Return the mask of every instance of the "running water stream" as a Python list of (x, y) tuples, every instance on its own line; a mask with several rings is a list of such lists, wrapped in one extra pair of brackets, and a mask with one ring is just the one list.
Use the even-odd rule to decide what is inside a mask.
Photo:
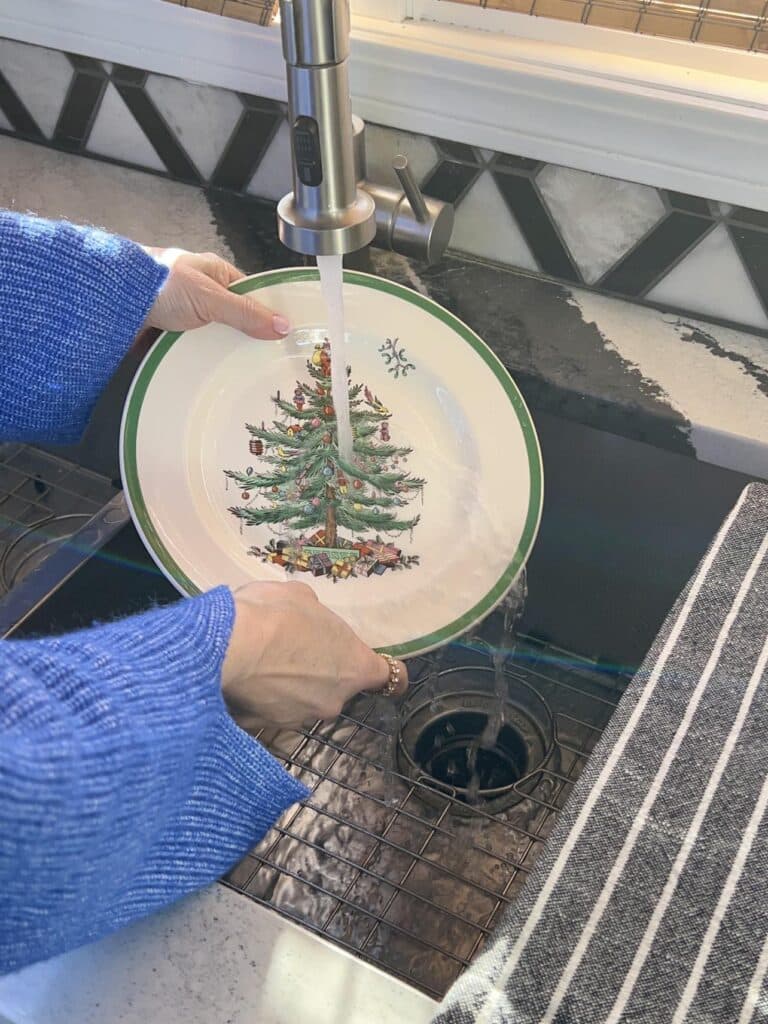
[[(344, 346), (345, 341), (343, 291), (343, 258), (339, 256), (317, 256), (317, 264), (320, 276), (321, 290), (327, 308), (331, 351), (331, 380), (332, 398), (337, 427), (337, 443), (340, 462), (352, 465), (353, 445), (347, 375), (347, 361)], [(385, 800), (395, 803), (400, 799), (401, 794), (390, 772), (395, 760), (395, 749), (399, 728), (399, 714), (392, 701), (383, 701), (381, 726), (384, 739), (385, 753), (383, 771), (387, 779)]]
[[(331, 389), (337, 429), (337, 443), (340, 462), (351, 465), (353, 458), (353, 437), (351, 423), (345, 345), (343, 289), (343, 260), (342, 256), (317, 256), (321, 287), (328, 314), (328, 331), (331, 350)], [(495, 691), (497, 703), (494, 713), (489, 716), (482, 733), (467, 751), (467, 766), (470, 779), (467, 788), (467, 802), (472, 804), (477, 802), (481, 786), (477, 765), (479, 750), (493, 750), (505, 721), (505, 707), (508, 696), (508, 687), (505, 668), (516, 647), (516, 627), (523, 613), (527, 594), (526, 572), (524, 568), (515, 584), (501, 604), (501, 632), (492, 652)], [(440, 708), (439, 677), (445, 653), (444, 649), (433, 654), (432, 669), (423, 684), (433, 712)], [(397, 711), (391, 708), (382, 732), (387, 736), (385, 761), (393, 763), (399, 723)]]
[(526, 571), (524, 567), (515, 584), (503, 600), (500, 609), (501, 628), (498, 640), (492, 651), (492, 662), (494, 670), (494, 686), (497, 703), (494, 713), (488, 717), (486, 724), (481, 735), (468, 751), (467, 764), (470, 780), (467, 787), (467, 801), (470, 805), (477, 803), (481, 784), (477, 768), (478, 754), (480, 750), (490, 750), (494, 748), (505, 721), (505, 707), (509, 692), (505, 669), (515, 650), (517, 643), (516, 628), (523, 614), (528, 592)]
[(337, 427), (337, 442), (340, 461), (349, 465), (352, 461), (353, 445), (347, 377), (347, 363), (344, 348), (343, 261), (342, 256), (317, 256), (317, 264), (320, 276), (321, 290), (328, 311), (329, 338), (331, 349), (331, 387)]

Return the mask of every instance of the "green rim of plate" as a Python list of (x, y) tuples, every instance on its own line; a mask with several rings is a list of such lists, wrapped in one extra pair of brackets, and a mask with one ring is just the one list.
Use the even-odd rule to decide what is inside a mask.
[[(521, 539), (513, 557), (494, 585), (481, 600), (455, 620), (438, 630), (405, 643), (379, 650), (397, 657), (404, 657), (438, 647), (465, 632), (492, 612), (511, 587), (527, 559), (536, 537), (543, 503), (543, 475), (540, 448), (531, 417), (523, 398), (505, 367), (482, 339), (456, 317), (433, 301), (401, 285), (359, 272), (344, 271), (344, 282), (388, 293), (414, 305), (441, 321), (462, 338), (483, 360), (501, 385), (513, 408), (523, 433), (530, 472), (530, 488), (529, 503)], [(180, 591), (188, 596), (194, 596), (202, 592), (179, 567), (160, 539), (145, 502), (141, 488), (137, 460), (137, 434), (142, 405), (157, 368), (184, 332), (173, 332), (162, 335), (139, 368), (127, 399), (121, 435), (121, 446), (124, 484), (133, 516), (153, 557), (161, 569)], [(288, 269), (267, 272), (231, 285), (231, 290), (241, 295), (267, 286), (294, 281), (319, 281), (317, 269)]]

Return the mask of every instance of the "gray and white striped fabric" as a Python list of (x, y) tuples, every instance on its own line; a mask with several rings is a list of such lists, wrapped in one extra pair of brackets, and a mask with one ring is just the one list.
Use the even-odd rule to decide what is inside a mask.
[(434, 1024), (745, 1024), (768, 1020), (768, 817), (768, 486), (754, 485), (745, 490), (668, 619), (622, 701), (564, 811), (529, 882), (478, 961), (456, 982), (441, 1006)]

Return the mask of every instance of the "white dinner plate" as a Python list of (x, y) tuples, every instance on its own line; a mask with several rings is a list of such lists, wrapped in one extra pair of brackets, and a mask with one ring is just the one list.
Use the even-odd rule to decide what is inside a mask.
[(156, 564), (184, 595), (193, 595), (223, 583), (235, 588), (254, 580), (303, 580), (371, 646), (398, 656), (414, 655), (445, 644), (487, 616), (515, 582), (531, 551), (539, 524), (543, 494), (541, 455), (531, 417), (512, 378), (490, 349), (467, 326), (427, 297), (379, 278), (354, 272), (344, 273), (345, 347), (356, 439), (353, 463), (341, 466), (335, 442), (335, 416), (330, 395), (330, 355), (325, 343), (327, 318), (316, 269), (292, 269), (256, 275), (232, 286), (239, 294), (257, 290), (261, 302), (289, 316), (294, 330), (280, 342), (259, 342), (221, 324), (160, 337), (135, 376), (124, 410), (121, 438), (122, 475), (134, 522)]

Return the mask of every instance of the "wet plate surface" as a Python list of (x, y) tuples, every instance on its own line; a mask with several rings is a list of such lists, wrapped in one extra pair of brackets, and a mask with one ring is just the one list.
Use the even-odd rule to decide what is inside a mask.
[(161, 338), (138, 373), (126, 405), (122, 434), (123, 475), (135, 522), (157, 564), (184, 594), (224, 583), (235, 587), (253, 579), (306, 581), (373, 647), (411, 656), (440, 646), (485, 618), (514, 583), (534, 544), (541, 511), (543, 486), (539, 444), (527, 409), (507, 370), (471, 330), (432, 301), (398, 285), (354, 272), (345, 274), (346, 354), (354, 445), (351, 461), (339, 457), (331, 392), (332, 362), (317, 271), (291, 270), (258, 275), (234, 287), (289, 315), (295, 329), (283, 342), (259, 343), (221, 325)]

